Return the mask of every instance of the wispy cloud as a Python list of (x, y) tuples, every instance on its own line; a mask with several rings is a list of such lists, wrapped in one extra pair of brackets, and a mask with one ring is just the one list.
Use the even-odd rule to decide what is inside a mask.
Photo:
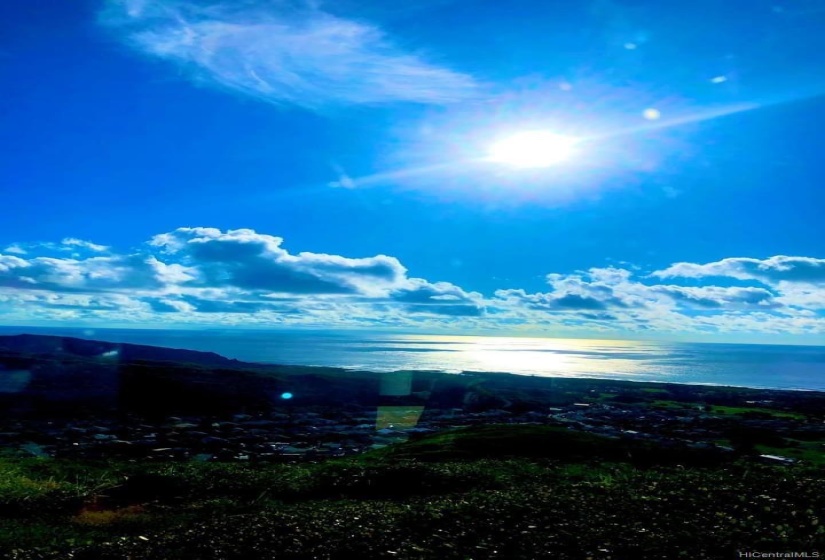
[(102, 254), (108, 251), (109, 247), (84, 240), (70, 237), (64, 239), (58, 243), (52, 242), (15, 243), (7, 247), (0, 252), (7, 254), (18, 255), (26, 255), (30, 253), (36, 253), (43, 257), (45, 253), (60, 255), (70, 254), (75, 257), (79, 257), (86, 254)]
[(25, 255), (28, 251), (19, 244), (12, 244), (7, 247), (2, 251), (7, 254), (21, 255)]
[(280, 0), (269, 2), (199, 2), (183, 0), (109, 0), (99, 20), (141, 52), (181, 65), (193, 79), (252, 96), (267, 102), (317, 109), (332, 105), (407, 102), (442, 104), (463, 100), (474, 94), (478, 86), (472, 77), (426, 60), (422, 55), (402, 49), (376, 25), (323, 12), (315, 3)]
[(99, 253), (106, 252), (109, 248), (109, 247), (76, 238), (64, 238), (61, 243), (65, 248), (76, 248), (85, 249), (90, 251)]
[(332, 164), (332, 168), (338, 178), (337, 181), (331, 182), (328, 186), (350, 189), (356, 188), (357, 185), (351, 176), (347, 174), (345, 170), (340, 165), (336, 164)]

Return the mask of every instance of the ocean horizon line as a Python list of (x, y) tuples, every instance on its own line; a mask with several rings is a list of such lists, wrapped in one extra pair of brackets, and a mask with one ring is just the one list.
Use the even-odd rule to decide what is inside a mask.
[(291, 332), (265, 331), (225, 332), (116, 329), (52, 328), (40, 329), (0, 327), (0, 333), (45, 334), (211, 352), (230, 358), (253, 363), (314, 367), (327, 367), (383, 373), (398, 371), (423, 371), (500, 373), (566, 378), (578, 377), (695, 385), (707, 385), (785, 390), (825, 391), (825, 347), (799, 345), (715, 344), (679, 342), (544, 338), (414, 335), (369, 332), (349, 333), (347, 337), (316, 331)]

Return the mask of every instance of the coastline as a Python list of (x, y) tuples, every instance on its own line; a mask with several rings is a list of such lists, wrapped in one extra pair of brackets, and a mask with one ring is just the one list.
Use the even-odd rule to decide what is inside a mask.
[(637, 384), (664, 385), (678, 385), (734, 389), (820, 393), (825, 394), (825, 389), (816, 389), (800, 387), (786, 387), (724, 384), (725, 383), (675, 381), (618, 378), (609, 376), (609, 374), (575, 375), (566, 375), (552, 374), (544, 375), (503, 371), (487, 371), (465, 370), (457, 371), (430, 369), (411, 369), (380, 371), (371, 370), (354, 367), (298, 364), (283, 364), (264, 362), (246, 362), (265, 367), (293, 367), (323, 370), (335, 369), (344, 372), (358, 372), (367, 373), (378, 376), (388, 374), (405, 373), (410, 372), (426, 374), (435, 374), (461, 376), (507, 376), (524, 377), (557, 380), (561, 379), (568, 380), (598, 380), (620, 384), (624, 383)]
[[(338, 367), (347, 370), (366, 370), (378, 373), (407, 370), (458, 372), (501, 372), (527, 376), (600, 378), (774, 389), (825, 391), (825, 347), (747, 344), (620, 341), (424, 336), (407, 337), (381, 334), (330, 333), (326, 332), (286, 333), (275, 332), (211, 333), (191, 331), (147, 331), (118, 329), (30, 329), (34, 333), (133, 344), (181, 348), (197, 351), (210, 351), (245, 362), (294, 366)], [(0, 328), (0, 332), (23, 333), (27, 328)]]

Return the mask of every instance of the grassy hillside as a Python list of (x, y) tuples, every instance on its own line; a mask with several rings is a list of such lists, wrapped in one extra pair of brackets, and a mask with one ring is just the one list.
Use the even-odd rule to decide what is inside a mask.
[(536, 425), (486, 425), (444, 432), (421, 439), (377, 451), (374, 456), (390, 459), (434, 461), (513, 457), (570, 461), (603, 461), (626, 462), (639, 466), (660, 465), (717, 465), (733, 459), (727, 455), (714, 449), (699, 449), (677, 445), (665, 446), (641, 440), (612, 438), (570, 430), (563, 427)]
[[(825, 480), (818, 471), (801, 467), (778, 467), (740, 462), (697, 467), (637, 444), (548, 427), (526, 426), (496, 426), (440, 434), (351, 459), (296, 465), (264, 465), (229, 463), (85, 463), (13, 458), (0, 459), (0, 548), (8, 558), (127, 559), (189, 559), (476, 558), (732, 558), (737, 550), (816, 550), (825, 547), (822, 513), (825, 509)], [(647, 451), (643, 467), (633, 456)]]

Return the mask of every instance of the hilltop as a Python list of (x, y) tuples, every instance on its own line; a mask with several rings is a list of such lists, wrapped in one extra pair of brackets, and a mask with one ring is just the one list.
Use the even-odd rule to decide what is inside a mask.
[(60, 336), (21, 334), (0, 336), (0, 353), (12, 353), (33, 356), (40, 358), (77, 358), (117, 360), (122, 363), (141, 361), (164, 362), (179, 362), (204, 366), (225, 367), (236, 367), (242, 363), (237, 360), (226, 358), (215, 353), (126, 343), (116, 343)]

